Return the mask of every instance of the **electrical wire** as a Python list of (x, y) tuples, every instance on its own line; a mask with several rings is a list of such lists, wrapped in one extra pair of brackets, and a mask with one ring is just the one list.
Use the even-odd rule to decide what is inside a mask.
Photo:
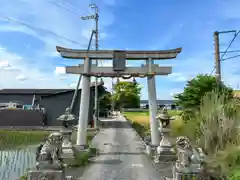
[(221, 61), (224, 61), (228, 60), (238, 57), (240, 57), (240, 55), (235, 55), (237, 56), (231, 56), (233, 57), (226, 58)]
[[(240, 50), (231, 50), (233, 51), (228, 51), (225, 53), (235, 53), (240, 52)], [(220, 53), (224, 53), (225, 52), (220, 52)]]
[[(224, 55), (228, 52), (228, 50), (231, 46), (234, 41), (239, 34), (240, 32), (239, 30), (237, 33), (236, 32), (233, 38), (230, 42), (228, 46), (224, 52), (221, 53), (223, 53), (220, 59), (221, 62), (227, 60), (235, 58), (240, 56), (240, 55), (234, 56), (229, 58), (223, 59)], [(214, 71), (216, 68), (215, 66), (209, 75), (211, 75)]]
[(77, 13), (76, 10), (71, 9), (73, 8), (67, 7), (56, 2), (52, 1), (49, 0), (48, 2), (58, 7), (59, 8), (60, 8), (73, 14), (79, 17), (79, 14), (81, 13)]
[(65, 40), (74, 44), (78, 44), (81, 45), (81, 44), (64, 36), (58, 34), (49, 30), (44, 29), (35, 27), (24, 22), (20, 22), (22, 21), (15, 20), (11, 18), (4, 16), (0, 16), (0, 18), (2, 17), (2, 19), (8, 22), (18, 24), (26, 27), (37, 32), (44, 32), (50, 34), (51, 34), (57, 37)]
[(239, 30), (234, 36), (233, 38), (226, 49), (223, 53), (220, 59), (220, 61), (222, 61), (224, 56), (228, 50), (231, 46), (234, 41), (239, 34), (240, 32)]
[(213, 71), (214, 73), (215, 68), (216, 67), (214, 67), (210, 74), (208, 75), (212, 75)]

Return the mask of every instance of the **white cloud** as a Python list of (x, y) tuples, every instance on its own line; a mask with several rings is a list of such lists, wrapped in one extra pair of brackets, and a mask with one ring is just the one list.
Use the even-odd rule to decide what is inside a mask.
[(183, 90), (179, 88), (175, 88), (177, 89), (171, 89), (169, 95), (173, 98), (174, 95), (178, 94), (183, 92)]
[[(71, 3), (64, 1), (50, 1), (37, 0), (33, 1), (19, 0), (15, 0), (14, 2), (10, 1), (5, 1), (1, 4), (0, 15), (2, 21), (6, 17), (11, 19), (20, 23), (16, 23), (12, 22), (7, 19), (9, 23), (0, 23), (0, 31), (16, 31), (31, 35), (37, 38), (46, 43), (45, 50), (49, 52), (49, 55), (52, 55), (52, 52), (55, 52), (55, 46), (57, 45), (66, 46), (70, 48), (82, 48), (86, 46), (88, 42), (91, 32), (94, 26), (93, 21), (81, 21), (80, 16), (93, 13), (89, 7), (90, 0), (80, 1), (71, 1)], [(105, 23), (105, 18), (101, 19), (102, 24), (100, 33), (105, 34), (100, 38), (106, 37), (106, 33), (104, 33), (105, 27), (110, 25), (114, 20), (113, 14), (109, 13), (107, 9), (103, 8), (105, 10), (100, 12), (109, 16)], [(11, 8), (13, 7), (19, 7), (17, 8)], [(28, 24), (25, 26), (22, 24)], [(108, 20), (111, 19), (111, 22)]]
[(0, 61), (0, 69), (3, 69), (11, 66), (8, 61)]
[[(16, 54), (10, 52), (5, 49), (2, 48), (2, 50), (0, 53), (0, 64), (3, 65), (8, 65), (8, 66), (1, 69), (0, 70), (0, 80), (1, 88), (66, 88), (67, 86), (67, 82), (63, 82), (59, 76), (55, 76), (54, 74), (54, 70), (51, 72), (40, 71), (38, 67), (30, 67), (26, 59)], [(67, 77), (70, 81), (75, 78), (72, 77)]]
[[(60, 56), (56, 51), (56, 45), (63, 46), (70, 48), (86, 48), (88, 43), (90, 34), (94, 26), (94, 21), (82, 21), (80, 17), (83, 15), (87, 15), (93, 13), (89, 7), (90, 0), (78, 1), (74, 0), (70, 2), (66, 1), (40, 0), (29, 1), (27, 0), (15, 0), (13, 1), (5, 1), (1, 3), (0, 16), (0, 33), (11, 32), (17, 32), (26, 34), (31, 36), (42, 42), (43, 47), (35, 47), (35, 42), (31, 37), (31, 42), (23, 42), (24, 48), (22, 50), (23, 54), (31, 50), (35, 51), (34, 58), (34, 62), (31, 64), (29, 63), (33, 56), (28, 57), (7, 50), (11, 49), (11, 45), (8, 47), (0, 47), (0, 77), (5, 77), (0, 79), (1, 88), (70, 88), (69, 84), (75, 84), (76, 79), (80, 76), (74, 75), (66, 75), (64, 68), (56, 67), (58, 65), (52, 61), (52, 58), (56, 58)], [(109, 12), (107, 8), (101, 5), (101, 14), (108, 16), (105, 18), (101, 17), (100, 35), (101, 39), (105, 38), (110, 34), (105, 32), (105, 28), (114, 22), (113, 14)]]
[(173, 73), (167, 76), (167, 77), (171, 79), (172, 81), (179, 82), (186, 82), (187, 80), (187, 78), (181, 73)]
[(20, 75), (16, 77), (16, 80), (23, 81), (27, 80), (28, 78), (24, 75)]
[(56, 67), (55, 72), (56, 75), (66, 74), (66, 68), (64, 67)]

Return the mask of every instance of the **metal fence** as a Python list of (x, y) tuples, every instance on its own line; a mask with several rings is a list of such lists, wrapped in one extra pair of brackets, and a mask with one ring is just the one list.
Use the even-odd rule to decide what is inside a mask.
[(36, 148), (34, 147), (30, 147), (28, 148), (16, 150), (8, 150), (0, 151), (0, 179), (3, 180), (16, 180), (20, 178), (18, 177), (25, 175), (27, 172), (29, 168), (33, 168), (35, 165), (36, 164), (35, 157)]

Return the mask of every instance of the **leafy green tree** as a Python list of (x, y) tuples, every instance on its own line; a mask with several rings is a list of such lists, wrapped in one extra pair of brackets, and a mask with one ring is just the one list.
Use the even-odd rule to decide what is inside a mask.
[(136, 108), (140, 107), (140, 98), (141, 88), (138, 83), (130, 82), (118, 82), (113, 88), (113, 99), (115, 108)]
[(110, 109), (111, 107), (111, 101), (112, 103), (111, 99), (112, 101), (111, 93), (107, 91), (105, 93), (100, 96), (99, 101), (99, 109), (100, 107), (102, 111), (103, 110)]
[(218, 84), (215, 77), (205, 74), (202, 74), (198, 75), (194, 78), (192, 80), (188, 81), (184, 89), (183, 93), (182, 93), (175, 95), (176, 103), (177, 105), (181, 107), (185, 110), (191, 111), (194, 110), (198, 110), (200, 106), (203, 96), (208, 92), (210, 92), (216, 89), (219, 94), (223, 94), (222, 93), (226, 94), (227, 99), (228, 98), (232, 98), (232, 89), (228, 87), (222, 82)]

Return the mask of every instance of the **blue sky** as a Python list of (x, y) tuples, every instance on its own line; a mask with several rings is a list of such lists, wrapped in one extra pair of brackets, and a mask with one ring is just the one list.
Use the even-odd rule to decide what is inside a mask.
[[(81, 61), (75, 60), (63, 59), (56, 53), (55, 46), (58, 45), (70, 48), (86, 48), (91, 31), (94, 26), (93, 21), (82, 21), (79, 16), (91, 14), (91, 9), (87, 6), (91, 3), (97, 3), (99, 7), (100, 22), (100, 36), (99, 49), (159, 50), (183, 47), (182, 51), (176, 59), (155, 62), (163, 66), (173, 66), (173, 73), (168, 76), (156, 77), (157, 95), (158, 99), (171, 99), (174, 93), (182, 92), (184, 86), (187, 80), (193, 77), (199, 73), (210, 73), (214, 66), (214, 59), (213, 32), (225, 30), (240, 30), (240, 0), (186, 0), (182, 1), (174, 0), (152, 0), (151, 3), (143, 0), (71, 0), (2, 0), (0, 12), (0, 88), (71, 88), (76, 86), (77, 76), (62, 74), (58, 67), (81, 63)], [(236, 89), (240, 89), (240, 68), (239, 64), (240, 58), (236, 58), (222, 62), (222, 67), (223, 79), (226, 84)], [(220, 37), (220, 48), (223, 52), (228, 45), (229, 41), (233, 38), (233, 34), (222, 34)], [(143, 85), (142, 95), (142, 99), (147, 99), (147, 83), (145, 79), (136, 79)], [(230, 50), (240, 50), (240, 35), (234, 42)], [(111, 79), (105, 79), (106, 86), (111, 90)], [(236, 55), (235, 53), (228, 53), (225, 58)], [(109, 65), (109, 62), (104, 61), (102, 66)], [(21, 23), (29, 25), (29, 26), (22, 25)], [(67, 40), (59, 36), (64, 36)]]

